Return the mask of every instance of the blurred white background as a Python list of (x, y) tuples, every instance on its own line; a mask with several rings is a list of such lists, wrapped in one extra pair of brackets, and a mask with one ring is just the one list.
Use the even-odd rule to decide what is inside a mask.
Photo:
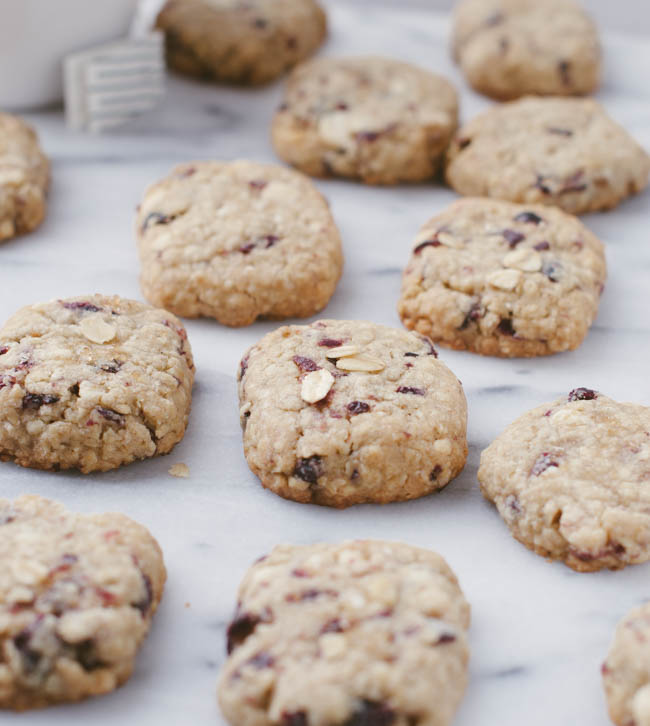
[[(582, 4), (592, 15), (602, 29), (617, 30), (650, 35), (650, 2), (646, 0), (582, 0)], [(351, 3), (373, 5), (386, 5), (396, 7), (403, 7), (430, 8), (442, 11), (450, 10), (454, 4), (454, 0), (347, 0)]]

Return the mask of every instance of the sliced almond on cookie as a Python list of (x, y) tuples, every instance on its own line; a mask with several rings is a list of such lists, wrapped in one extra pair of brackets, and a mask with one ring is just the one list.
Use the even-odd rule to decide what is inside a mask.
[(301, 389), (301, 398), (308, 403), (315, 403), (326, 397), (330, 390), (334, 382), (334, 378), (330, 372), (325, 369), (320, 369), (309, 373), (303, 378)]
[(542, 258), (537, 251), (523, 249), (514, 250), (505, 255), (503, 261), (503, 265), (508, 268), (512, 268), (528, 272), (535, 272), (541, 270), (542, 266)]
[(336, 364), (337, 368), (348, 371), (373, 372), (380, 372), (385, 368), (385, 364), (380, 360), (368, 355), (360, 355), (352, 357), (347, 357), (338, 359)]
[(505, 290), (513, 290), (519, 282), (521, 278), (521, 274), (518, 270), (508, 269), (496, 271), (487, 276), (488, 283), (494, 287)]
[(336, 347), (329, 350), (325, 356), (329, 359), (338, 359), (340, 358), (354, 356), (360, 353), (360, 349), (355, 345), (349, 344)]
[(106, 323), (100, 315), (85, 316), (79, 324), (84, 336), (93, 342), (101, 344), (108, 342), (114, 338), (116, 333), (116, 329), (113, 325)]

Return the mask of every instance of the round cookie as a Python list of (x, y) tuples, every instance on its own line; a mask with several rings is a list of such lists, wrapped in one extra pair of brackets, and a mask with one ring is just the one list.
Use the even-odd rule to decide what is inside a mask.
[(597, 30), (593, 22), (579, 5), (571, 0), (462, 0), (455, 8), (452, 34), (453, 54), (470, 84), (475, 90), (499, 100), (513, 99), (527, 94), (546, 95), (583, 95), (592, 93), (599, 86), (601, 70), (601, 53)]
[(273, 119), (272, 138), (275, 149), (282, 159), (313, 176), (338, 176), (355, 178), (369, 184), (391, 184), (429, 179), (435, 174), (457, 124), (457, 95), (450, 83), (440, 76), (401, 61), (377, 57), (323, 58), (313, 60), (295, 69), (289, 78), (284, 101)]
[(327, 33), (327, 17), (315, 0), (192, 0), (168, 0), (158, 16), (156, 24), (166, 35), (166, 56), (168, 65), (176, 71), (203, 79), (246, 85), (260, 85), (275, 79), (297, 63), (313, 54), (323, 41)]
[(607, 658), (602, 667), (603, 684), (605, 691), (611, 719), (618, 726), (650, 726), (650, 604), (647, 603), (630, 611), (617, 626)]
[(565, 397), (527, 412), (508, 427), (482, 454), (478, 477), (484, 497), (494, 502), (515, 538), (540, 555), (562, 561), (574, 570), (588, 572), (605, 568), (616, 569), (650, 560), (650, 490), (646, 484), (650, 474), (650, 408), (630, 403), (619, 403), (593, 390), (578, 387)]
[(249, 325), (259, 317), (280, 318), (310, 316), (323, 309), (333, 294), (342, 271), (343, 259), (340, 237), (326, 200), (306, 177), (290, 169), (245, 161), (227, 162), (200, 162), (177, 167), (170, 176), (148, 190), (139, 211), (137, 229), (142, 267), (141, 284), (144, 295), (150, 302), (184, 317), (210, 316), (229, 326)]
[(141, 303), (113, 296), (91, 295), (28, 306), (15, 313), (0, 331), (0, 458), (23, 466), (44, 469), (80, 469), (83, 473), (108, 470), (135, 460), (169, 452), (184, 435), (190, 408), (194, 369), (191, 351), (184, 328), (173, 315)]
[(383, 503), (417, 498), (442, 488), (462, 470), (467, 454), (466, 427), (466, 403), (461, 383), (438, 358), (429, 338), (363, 321), (322, 320), (307, 326), (287, 326), (275, 330), (250, 349), (241, 362), (239, 374), (240, 417), (247, 463), (265, 487), (287, 499), (339, 507), (365, 502)]
[(280, 545), (250, 569), (240, 588), (236, 615), (228, 630), (228, 658), (220, 676), (219, 701), (226, 719), (234, 726), (328, 726), (339, 723), (354, 726), (449, 726), (463, 694), (467, 680), (469, 607), (450, 568), (437, 553), (399, 543), (377, 540), (301, 546)]
[(0, 241), (31, 231), (40, 225), (45, 215), (46, 196), (49, 180), (49, 162), (40, 147), (35, 133), (21, 118), (0, 112)]
[(143, 526), (121, 514), (82, 515), (68, 512), (61, 504), (34, 496), (24, 496), (12, 502), (0, 499), (0, 696), (0, 708), (22, 710), (82, 699), (112, 691), (130, 677), (139, 646), (148, 632), (153, 615), (161, 598), (166, 577), (162, 554), (157, 542)]
[(576, 218), (556, 208), (538, 205), (519, 205), (491, 199), (460, 199), (426, 223), (420, 231), (404, 274), (398, 310), (404, 325), (452, 348), (505, 357), (545, 355), (575, 349), (580, 345), (596, 315), (606, 275), (606, 265), (602, 243)]
[(650, 162), (648, 155), (627, 133), (607, 115), (601, 105), (590, 99), (529, 97), (490, 108), (462, 127), (457, 133), (448, 151), (446, 174), (447, 181), (459, 193), (468, 196), (488, 196), (516, 202), (554, 205), (575, 214), (612, 208), (623, 199), (642, 190), (647, 185)]

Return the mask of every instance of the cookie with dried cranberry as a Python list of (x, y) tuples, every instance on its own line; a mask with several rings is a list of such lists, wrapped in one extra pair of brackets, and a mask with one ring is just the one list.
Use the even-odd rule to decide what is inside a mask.
[(47, 190), (49, 182), (49, 161), (41, 149), (36, 133), (21, 118), (0, 112), (0, 241), (31, 231), (40, 225), (45, 215)]
[(340, 237), (326, 200), (307, 177), (290, 169), (247, 161), (229, 162), (199, 162), (178, 166), (170, 176), (148, 189), (138, 214), (137, 231), (142, 268), (141, 283), (144, 295), (150, 302), (184, 317), (209, 316), (229, 326), (247, 326), (259, 318), (308, 317), (323, 309), (333, 294), (341, 274), (343, 259)]
[(618, 726), (650, 726), (650, 603), (645, 603), (629, 612), (618, 625), (606, 659), (602, 667), (603, 683), (611, 719)]
[(378, 57), (317, 58), (296, 68), (289, 78), (284, 100), (273, 119), (272, 138), (276, 151), (283, 160), (313, 176), (337, 176), (354, 178), (369, 184), (392, 184), (425, 180), (435, 175), (457, 124), (457, 95), (451, 84), (442, 77), (420, 68), (400, 61)]
[(590, 99), (530, 97), (492, 107), (459, 129), (447, 153), (446, 180), (456, 191), (466, 196), (487, 196), (526, 204), (537, 203), (557, 206), (573, 214), (609, 209), (646, 187), (650, 168), (650, 157), (625, 130), (611, 119), (600, 104)]
[(467, 682), (469, 608), (453, 572), (439, 554), (402, 543), (366, 540), (338, 544), (280, 545), (250, 568), (239, 589), (237, 613), (228, 630), (228, 658), (219, 679), (219, 701), (226, 719), (235, 726), (292, 726), (348, 724), (371, 726), (446, 726), (451, 723)]
[(162, 595), (166, 574), (160, 547), (145, 527), (121, 514), (78, 514), (67, 511), (61, 504), (34, 496), (23, 496), (14, 501), (0, 500), (0, 699), (0, 708), (22, 710), (82, 699), (110, 692), (126, 681), (131, 674), (138, 648), (146, 635)]
[(169, 452), (183, 437), (189, 414), (194, 373), (192, 355), (185, 330), (177, 318), (167, 312), (132, 300), (96, 294), (27, 306), (15, 313), (0, 331), (0, 459), (39, 469), (78, 469), (84, 473), (108, 470), (133, 461)]
[(606, 265), (602, 243), (576, 218), (556, 208), (538, 205), (522, 205), (482, 198), (458, 200), (423, 226), (416, 239), (411, 258), (405, 270), (398, 309), (404, 325), (452, 348), (505, 357), (540, 356), (578, 348), (596, 315), (606, 276)]
[(273, 331), (251, 348), (240, 363), (239, 380), (240, 415), (246, 460), (263, 485), (284, 498), (342, 508), (364, 502), (384, 503), (421, 497), (445, 486), (463, 469), (467, 453), (466, 428), (466, 401), (460, 382), (438, 358), (430, 340), (424, 336), (363, 321), (322, 320), (307, 326), (286, 326)]
[(165, 32), (167, 64), (176, 71), (205, 80), (247, 85), (258, 85), (272, 81), (297, 63), (313, 54), (322, 43), (327, 33), (327, 17), (316, 0), (168, 0), (157, 18), (157, 27)]
[(562, 561), (574, 570), (588, 572), (605, 568), (616, 569), (650, 560), (650, 490), (647, 484), (650, 474), (650, 408), (632, 403), (619, 403), (592, 389), (576, 388), (564, 397), (527, 412), (508, 427), (482, 454), (478, 477), (484, 497), (493, 501), (515, 538), (541, 556)]
[(601, 72), (601, 50), (596, 26), (580, 6), (572, 0), (463, 0), (455, 7), (452, 42), (454, 56), (471, 86), (479, 92), (500, 100), (514, 99), (528, 94), (541, 95), (585, 95), (594, 92), (599, 85)]

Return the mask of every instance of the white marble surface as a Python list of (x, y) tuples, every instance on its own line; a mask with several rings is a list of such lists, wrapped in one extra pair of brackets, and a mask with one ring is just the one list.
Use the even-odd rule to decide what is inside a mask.
[[(647, 192), (609, 213), (585, 218), (607, 244), (610, 277), (596, 324), (579, 351), (538, 360), (495, 360), (441, 350), (441, 356), (463, 381), (468, 398), (470, 454), (464, 473), (440, 494), (410, 503), (336, 511), (287, 502), (262, 489), (245, 465), (239, 432), (234, 375), (242, 351), (275, 326), (265, 322), (234, 331), (207, 320), (187, 323), (198, 367), (192, 415), (186, 437), (170, 456), (94, 476), (32, 471), (0, 464), (0, 495), (10, 497), (29, 492), (56, 498), (82, 511), (121, 510), (149, 526), (162, 544), (170, 574), (165, 596), (131, 681), (116, 693), (78, 705), (21, 715), (0, 714), (0, 724), (30, 726), (75, 724), (206, 725), (221, 723), (214, 697), (215, 677), (224, 656), (224, 627), (234, 607), (236, 586), (250, 562), (280, 541), (305, 542), (360, 537), (398, 539), (440, 551), (455, 569), (473, 607), (471, 681), (454, 726), (607, 726), (599, 671), (615, 622), (631, 607), (648, 597), (650, 565), (591, 575), (577, 573), (538, 558), (513, 540), (493, 508), (481, 499), (475, 476), (480, 451), (517, 415), (576, 386), (599, 388), (616, 398), (650, 404), (648, 377), (650, 244), (647, 237), (650, 196)], [(97, 291), (139, 298), (137, 258), (132, 229), (134, 210), (146, 185), (164, 174), (175, 162), (212, 157), (274, 160), (266, 129), (282, 85), (259, 91), (227, 90), (173, 79), (164, 108), (117, 135), (93, 138), (66, 131), (59, 111), (30, 115), (53, 161), (53, 182), (48, 219), (37, 233), (0, 247), (0, 318), (5, 319), (22, 304)], [(333, 181), (317, 183), (330, 200), (344, 239), (346, 273), (326, 313), (330, 317), (363, 318), (397, 326), (396, 304), (401, 270), (418, 226), (455, 197), (451, 191), (432, 185), (384, 190)], [(462, 89), (462, 115), (467, 118), (489, 103), (466, 90), (446, 51), (447, 24), (444, 18), (419, 11), (365, 10), (332, 0), (332, 36), (325, 53), (389, 52), (445, 73)], [(650, 66), (650, 47), (621, 36), (606, 36), (607, 72), (600, 100), (646, 147), (650, 147), (650, 92), (639, 71)], [(191, 466), (190, 480), (173, 479), (166, 470), (180, 460)]]

